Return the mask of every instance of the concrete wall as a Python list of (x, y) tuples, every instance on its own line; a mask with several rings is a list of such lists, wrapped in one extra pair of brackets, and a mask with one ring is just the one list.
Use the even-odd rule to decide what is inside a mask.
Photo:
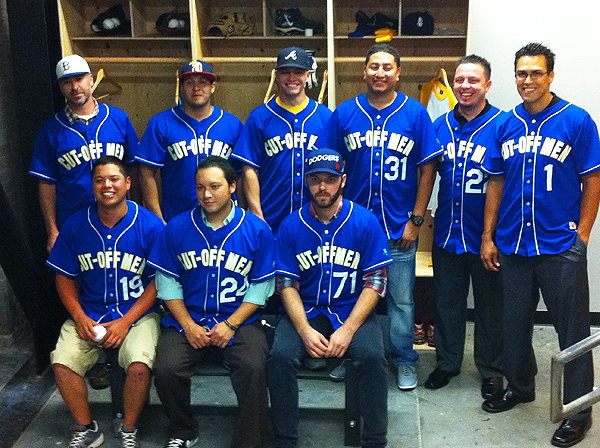
[[(600, 2), (585, 0), (573, 0), (566, 2), (559, 0), (547, 0), (543, 2), (528, 0), (507, 0), (496, 2), (485, 0), (470, 0), (468, 52), (485, 56), (491, 63), (493, 84), (488, 96), (491, 103), (507, 111), (521, 101), (516, 89), (513, 68), (514, 53), (522, 46), (531, 41), (544, 42), (556, 53), (555, 74), (552, 90), (559, 96), (587, 110), (596, 122), (600, 123), (600, 97), (596, 85), (600, 67), (600, 59), (597, 54), (598, 36), (598, 19), (600, 15)], [(591, 298), (591, 311), (600, 312), (600, 223), (598, 219), (591, 235), (588, 250), (588, 257)]]

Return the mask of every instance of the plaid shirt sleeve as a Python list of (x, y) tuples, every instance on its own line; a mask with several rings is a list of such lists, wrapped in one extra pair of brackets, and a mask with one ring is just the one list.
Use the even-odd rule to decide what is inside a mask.
[(370, 288), (376, 291), (381, 298), (385, 295), (387, 287), (387, 271), (386, 267), (382, 267), (382, 268), (369, 272), (363, 275), (364, 288)]
[(281, 292), (287, 287), (292, 287), (299, 291), (299, 281), (290, 277), (279, 274), (276, 277), (276, 292), (281, 295)]

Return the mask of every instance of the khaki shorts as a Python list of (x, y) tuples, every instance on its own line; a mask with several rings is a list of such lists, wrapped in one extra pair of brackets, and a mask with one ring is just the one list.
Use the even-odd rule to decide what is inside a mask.
[[(64, 365), (79, 375), (84, 376), (87, 371), (96, 364), (104, 348), (95, 341), (83, 340), (76, 331), (76, 323), (70, 319), (63, 324), (55, 350), (51, 354), (51, 363)], [(119, 348), (118, 363), (126, 371), (131, 363), (140, 362), (145, 364), (152, 370), (154, 362), (157, 342), (160, 334), (160, 317), (158, 313), (150, 313), (139, 320), (129, 331)]]

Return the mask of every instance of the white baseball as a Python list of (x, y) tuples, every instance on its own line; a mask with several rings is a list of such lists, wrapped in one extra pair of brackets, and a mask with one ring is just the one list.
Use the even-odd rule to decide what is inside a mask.
[(96, 334), (96, 338), (94, 339), (98, 342), (101, 341), (104, 337), (106, 335), (107, 331), (106, 327), (99, 325), (97, 325), (93, 327)]
[(179, 20), (174, 18), (173, 18), (169, 20), (168, 24), (168, 28), (174, 29), (179, 27), (180, 25)]
[(111, 29), (115, 28), (115, 23), (112, 18), (108, 18), (103, 20), (103, 25), (106, 30), (113, 30)]

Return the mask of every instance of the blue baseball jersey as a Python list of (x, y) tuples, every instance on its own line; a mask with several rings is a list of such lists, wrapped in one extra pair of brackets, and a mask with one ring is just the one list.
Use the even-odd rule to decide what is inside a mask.
[(505, 177), (503, 194), (498, 213), (499, 217), (496, 229), (496, 245), (506, 254), (517, 254), (525, 256), (560, 253), (568, 249), (575, 243), (580, 214), (582, 192), (581, 177), (600, 169), (600, 142), (596, 125), (588, 113), (582, 109), (566, 101), (556, 98), (547, 108), (533, 116), (525, 110), (522, 104), (517, 106), (499, 123), (498, 138), (501, 146), (492, 158), (486, 158), (483, 166), (491, 175), (501, 175)]
[(311, 99), (303, 110), (295, 114), (283, 108), (274, 99), (252, 111), (248, 118), (232, 155), (233, 158), (259, 170), (260, 195), (263, 214), (275, 234), (286, 216), (310, 201), (310, 196), (304, 181), (304, 161), (310, 150), (323, 147), (325, 129), (332, 112), (329, 109)]
[(321, 313), (327, 315), (335, 329), (339, 328), (349, 316), (364, 287), (363, 275), (392, 263), (386, 238), (374, 215), (363, 207), (344, 198), (339, 215), (327, 225), (318, 221), (311, 215), (309, 203), (284, 219), (277, 237), (277, 273), (299, 280), (299, 290), (308, 320)]
[[(201, 213), (201, 206), (197, 207), (172, 219), (159, 239), (149, 259), (149, 264), (165, 274), (176, 279), (182, 286), (184, 303), (195, 323), (211, 327), (232, 315), (240, 307), (250, 283), (259, 283), (275, 276), (274, 237), (267, 224), (256, 216), (236, 206), (235, 215), (231, 222), (216, 230), (210, 229), (204, 224)], [(181, 327), (173, 315), (167, 315), (163, 320), (163, 324), (168, 327), (174, 327), (181, 331)], [(253, 321), (258, 317), (254, 315), (247, 319), (245, 325)]]
[(188, 116), (181, 107), (177, 106), (154, 116), (150, 121), (135, 153), (135, 160), (161, 169), (162, 191), (161, 210), (166, 221), (194, 207), (197, 203), (196, 189), (194, 175), (196, 168), (206, 156), (215, 155), (228, 159), (239, 137), (243, 125), (237, 117), (214, 106), (210, 116), (200, 121)]
[[(69, 217), (60, 232), (47, 262), (48, 266), (71, 279), (80, 276), (79, 300), (86, 315), (97, 322), (108, 322), (119, 318), (126, 314), (143, 292), (154, 276), (154, 270), (145, 265), (158, 235), (163, 231), (164, 224), (157, 216), (135, 203), (128, 200), (128, 211), (124, 218), (113, 228), (108, 228), (98, 219), (97, 204), (92, 204)], [(159, 309), (155, 305), (148, 313)]]
[(57, 225), (60, 230), (67, 218), (77, 211), (95, 201), (92, 191), (91, 171), (93, 163), (101, 156), (112, 155), (128, 163), (133, 162), (133, 151), (138, 143), (138, 137), (126, 113), (121, 109), (98, 102), (99, 113), (88, 125), (77, 121), (71, 124), (63, 109), (44, 123), (37, 138), (29, 174), (56, 184), (56, 211)]
[(435, 161), (440, 178), (438, 197), (438, 207), (435, 214), (434, 243), (448, 251), (459, 254), (466, 252), (479, 254), (483, 229), (486, 192), (489, 175), (482, 170), (481, 165), (489, 152), (496, 150), (499, 146), (496, 136), (496, 127), (504, 112), (493, 106), (484, 113), (461, 126), (455, 117), (456, 109), (446, 113), (434, 121), (434, 127), (444, 151)]
[(418, 188), (418, 166), (430, 161), (442, 152), (434, 132), (431, 120), (424, 105), (398, 91), (394, 103), (379, 111), (369, 104), (364, 94), (344, 102), (334, 111), (329, 126), (329, 147), (338, 151), (346, 161), (345, 171), (348, 177), (344, 196), (374, 212), (389, 239), (399, 239), (414, 207)]

